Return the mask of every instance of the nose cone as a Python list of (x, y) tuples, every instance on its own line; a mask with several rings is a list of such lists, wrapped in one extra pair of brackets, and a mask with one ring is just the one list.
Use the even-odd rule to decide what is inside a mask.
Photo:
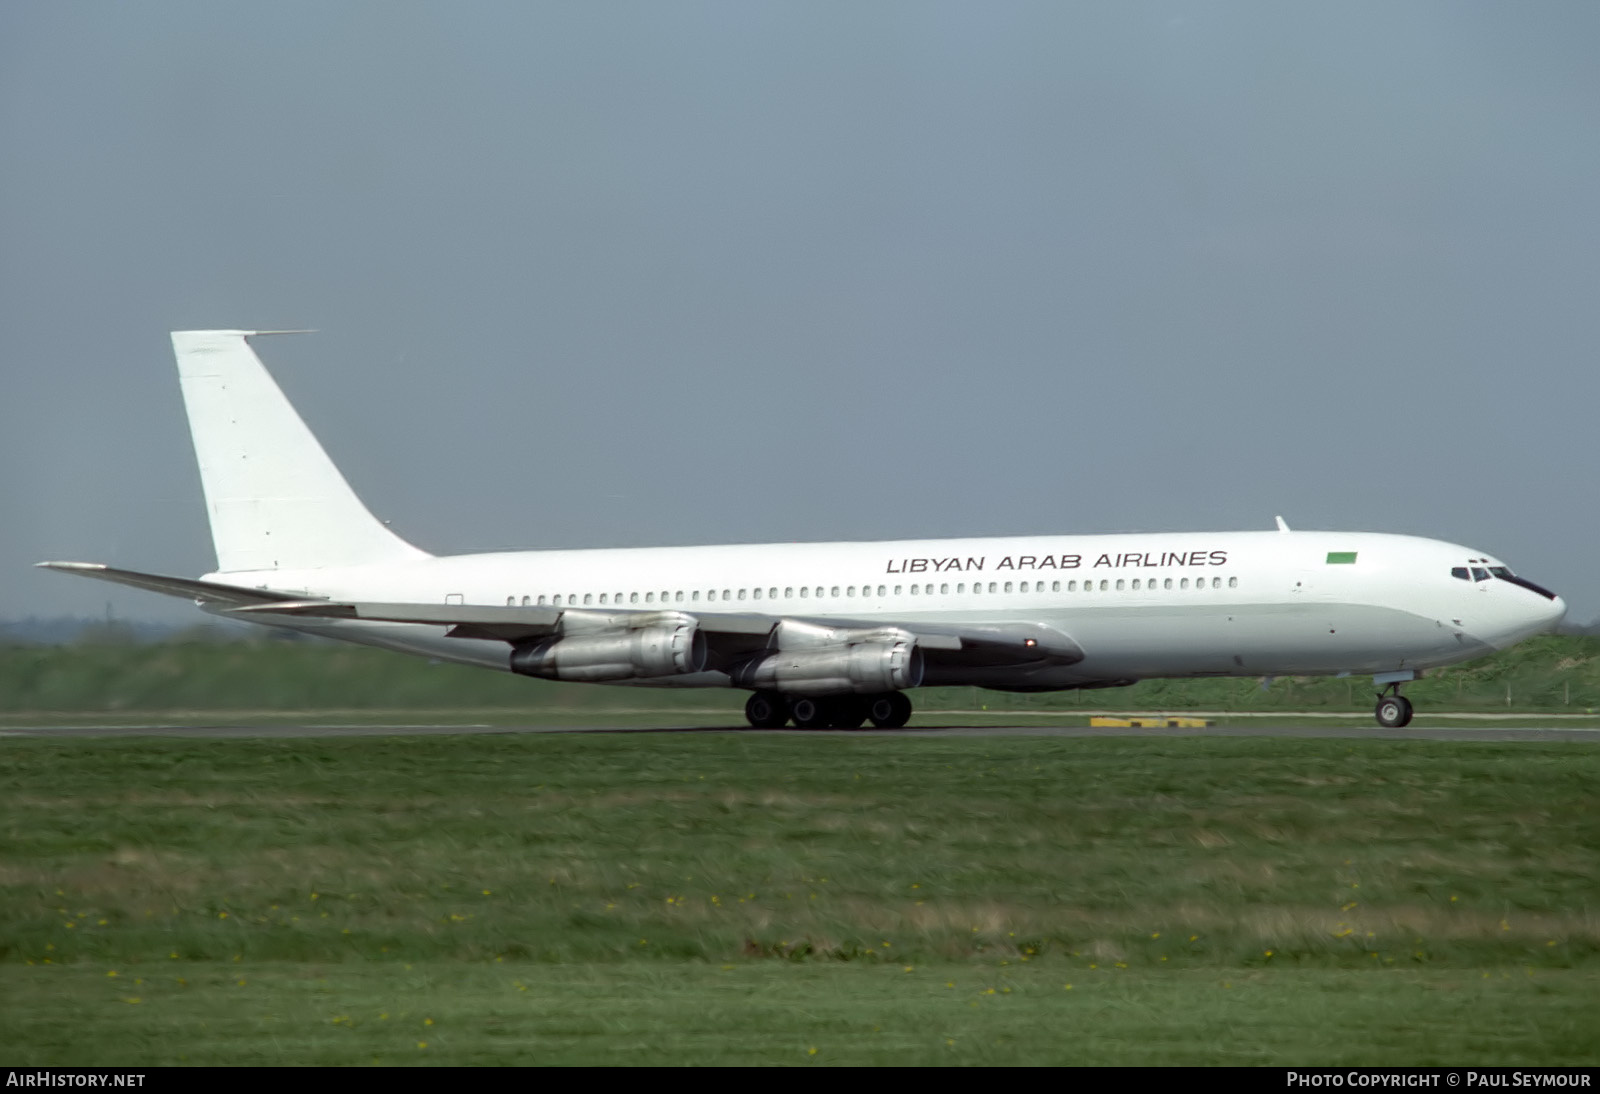
[(1491, 610), (1481, 616), (1482, 626), (1475, 634), (1493, 648), (1504, 649), (1533, 636), (1553, 631), (1567, 613), (1567, 603), (1561, 598), (1548, 590), (1514, 577), (1507, 584), (1521, 587), (1513, 588), (1496, 583), (1495, 590), (1509, 595), (1498, 597)]
[(1499, 641), (1494, 644), (1501, 648), (1506, 648), (1529, 637), (1554, 631), (1567, 612), (1567, 603), (1560, 596), (1519, 596), (1513, 614), (1505, 618), (1506, 626), (1502, 629)]

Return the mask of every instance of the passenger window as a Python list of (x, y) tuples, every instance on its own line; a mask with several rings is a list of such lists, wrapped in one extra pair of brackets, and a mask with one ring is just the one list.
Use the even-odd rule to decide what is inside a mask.
[(1099, 591), (1107, 591), (1109, 586), (1109, 582), (1103, 578), (1099, 584)]
[(1213, 589), (1219, 589), (1222, 583), (1220, 577), (1213, 577), (1211, 585)]
[(1013, 590), (1013, 582), (1006, 582), (1004, 585), (1004, 593), (1011, 593)]
[(956, 590), (957, 594), (963, 594), (965, 591), (965, 583), (957, 583)]
[(1228, 588), (1236, 588), (1238, 585), (1238, 581), (1237, 577), (1230, 577), (1228, 580)]
[(1122, 579), (1118, 579), (1115, 584), (1116, 591), (1125, 591), (1125, 581)]
[(639, 595), (636, 591), (629, 594), (629, 600), (630, 604), (637, 604)]
[(771, 587), (768, 591), (769, 595), (769, 599), (777, 599), (777, 587)]
[(1189, 585), (1189, 578), (1184, 578), (1180, 580), (1180, 589), (1187, 589)]
[(584, 605), (593, 605), (593, 594), (584, 594), (583, 601)]
[(856, 586), (848, 586), (847, 589), (847, 596), (853, 598), (856, 594)]
[(814, 594), (816, 598), (822, 598), (824, 594), (823, 587), (815, 587)]
[(910, 585), (910, 594), (914, 596), (919, 594), (919, 590), (920, 586), (916, 584)]
[(988, 590), (991, 594), (997, 592), (997, 583), (991, 581), (988, 585)]
[(553, 606), (561, 606), (563, 601), (562, 600), (562, 596), (559, 594), (555, 594), (553, 598)]
[(880, 584), (877, 588), (877, 596), (882, 597), (886, 595), (886, 586)]
[(949, 593), (949, 587), (947, 583), (940, 585), (940, 591), (941, 595)]
[(738, 591), (738, 599), (741, 601), (746, 600), (747, 590), (743, 588)]
[(602, 593), (599, 597), (599, 603), (602, 605), (606, 605), (608, 602), (608, 594)]
[(544, 606), (546, 603), (546, 597), (544, 594), (540, 594), (537, 598), (537, 606)]
[(721, 599), (724, 601), (728, 601), (732, 599), (732, 591), (728, 589), (722, 590)]
[(680, 590), (674, 592), (674, 601), (680, 603), (684, 600), (684, 593)]
[(700, 599), (700, 590), (694, 590), (691, 595), (691, 602), (698, 602)]
[(647, 604), (654, 602), (655, 595), (653, 591), (646, 593), (645, 600)]
[(1077, 592), (1077, 583), (1075, 579), (1068, 582), (1067, 591), (1070, 592)]
[(792, 599), (794, 595), (794, 591), (792, 587), (785, 587), (784, 594), (784, 599)]
[(902, 595), (902, 586), (898, 585), (894, 585), (894, 595), (898, 596)]
[(840, 594), (840, 587), (834, 586), (831, 590), (831, 596), (834, 598), (838, 598)]
[(762, 589), (757, 588), (753, 590), (753, 599), (758, 600), (762, 598)]
[(1163, 583), (1163, 588), (1170, 591), (1173, 587), (1173, 580), (1170, 578), (1166, 578)]
[(801, 587), (799, 594), (801, 598), (806, 598), (809, 594), (809, 587)]

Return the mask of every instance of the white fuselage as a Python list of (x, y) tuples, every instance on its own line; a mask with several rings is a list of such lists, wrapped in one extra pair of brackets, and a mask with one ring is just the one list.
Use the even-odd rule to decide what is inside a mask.
[[(1387, 534), (1296, 531), (1110, 535), (510, 552), (425, 558), (355, 567), (216, 573), (207, 579), (337, 600), (480, 605), (550, 605), (571, 608), (755, 613), (802, 620), (947, 624), (1043, 623), (1071, 637), (1086, 653), (1082, 662), (986, 678), (929, 680), (1048, 689), (1156, 677), (1379, 673), (1426, 669), (1481, 656), (1551, 627), (1565, 612), (1565, 603), (1507, 580), (1471, 576), (1502, 564), (1477, 551), (1447, 542)], [(332, 637), (505, 669), (506, 643), (447, 637), (445, 626), (286, 619), (270, 622)], [(729, 686), (726, 674), (705, 672), (640, 682), (668, 686)]]

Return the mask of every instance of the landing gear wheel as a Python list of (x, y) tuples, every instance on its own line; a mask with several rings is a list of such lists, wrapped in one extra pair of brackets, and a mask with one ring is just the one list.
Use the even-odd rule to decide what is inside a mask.
[(828, 704), (820, 700), (804, 697), (794, 700), (791, 706), (791, 713), (795, 726), (802, 729), (820, 729), (829, 727), (832, 712)]
[(768, 729), (782, 728), (788, 721), (790, 716), (789, 706), (782, 696), (773, 692), (755, 692), (748, 698), (745, 708), (745, 715), (750, 725), (755, 728)]
[(867, 716), (877, 728), (900, 728), (906, 725), (912, 713), (912, 702), (902, 692), (890, 692), (871, 697), (867, 705)]
[(1413, 715), (1413, 707), (1410, 701), (1402, 696), (1397, 694), (1380, 697), (1375, 710), (1375, 717), (1380, 725), (1389, 728), (1397, 728), (1406, 726), (1411, 722)]

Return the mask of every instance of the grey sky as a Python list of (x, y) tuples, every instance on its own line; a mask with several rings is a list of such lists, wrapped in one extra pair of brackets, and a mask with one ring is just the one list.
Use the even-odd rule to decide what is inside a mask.
[(1567, 597), (1579, 622), (1598, 615), (1595, 409), (1600, 406), (1600, 8), (1593, 4), (1041, 4), (157, 3), (0, 4), (0, 618), (73, 613), (171, 619), (184, 605), (28, 569), (57, 557), (195, 575), (214, 565), (166, 333), (169, 329), (317, 327), (320, 335), (262, 342), (262, 355), (372, 509), (427, 550), (1143, 530), (1270, 528), (1277, 512), (1299, 527), (1405, 532), (1459, 541), (1492, 553)]

